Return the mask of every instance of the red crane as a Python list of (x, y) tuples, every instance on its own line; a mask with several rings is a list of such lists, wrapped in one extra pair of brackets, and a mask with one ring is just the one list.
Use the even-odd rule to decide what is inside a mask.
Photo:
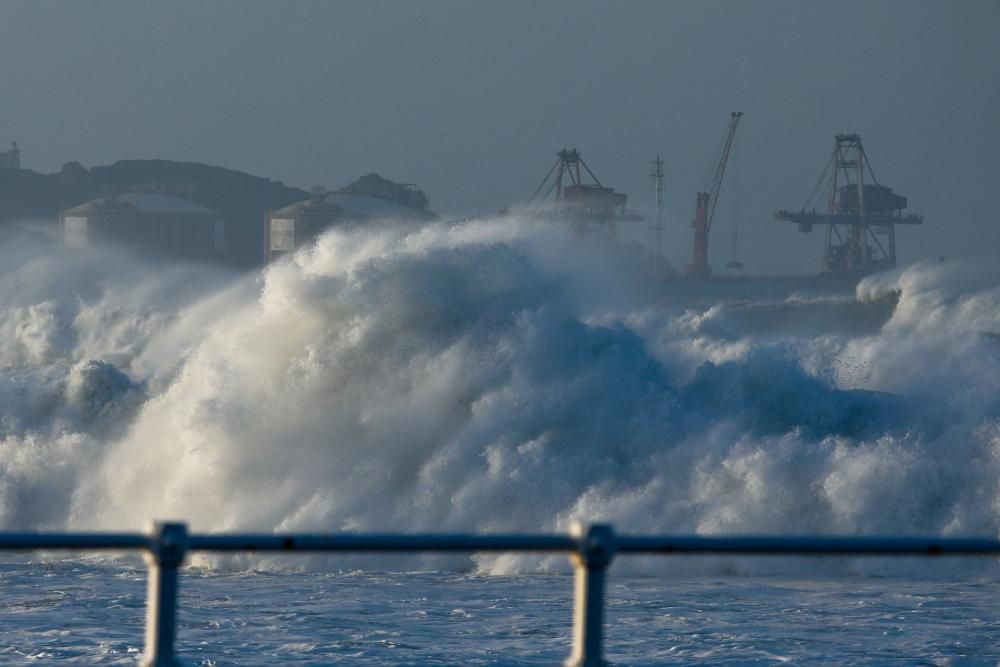
[(732, 112), (723, 148), (716, 169), (710, 190), (706, 192), (698, 192), (696, 198), (696, 208), (695, 217), (692, 223), (694, 230), (694, 240), (693, 263), (686, 268), (686, 273), (692, 277), (708, 277), (711, 273), (711, 268), (708, 263), (708, 246), (709, 234), (735, 133), (743, 112)]

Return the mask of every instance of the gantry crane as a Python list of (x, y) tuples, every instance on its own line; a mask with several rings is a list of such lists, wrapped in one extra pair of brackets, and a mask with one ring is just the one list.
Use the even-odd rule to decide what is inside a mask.
[[(554, 193), (553, 206), (549, 213), (556, 219), (566, 221), (576, 233), (585, 234), (597, 230), (612, 238), (616, 237), (616, 223), (620, 221), (635, 221), (643, 218), (626, 211), (627, 196), (603, 185), (582, 158), (576, 148), (557, 152), (557, 160), (526, 204), (530, 207), (537, 207), (546, 202)], [(581, 166), (593, 182), (585, 184), (581, 171)]]
[(721, 154), (719, 158), (709, 192), (698, 192), (696, 198), (696, 211), (692, 225), (694, 229), (693, 263), (686, 268), (687, 275), (694, 277), (708, 277), (711, 273), (711, 268), (708, 262), (708, 250), (709, 234), (734, 137), (742, 112), (732, 112)]
[[(833, 273), (866, 273), (896, 266), (895, 225), (919, 225), (924, 221), (921, 215), (903, 213), (908, 204), (907, 198), (878, 183), (858, 134), (837, 134), (835, 138), (833, 154), (807, 202), (799, 212), (780, 210), (775, 215), (776, 219), (796, 223), (802, 232), (810, 232), (814, 225), (827, 225), (824, 255), (824, 270)], [(826, 201), (827, 213), (816, 212), (824, 197)]]

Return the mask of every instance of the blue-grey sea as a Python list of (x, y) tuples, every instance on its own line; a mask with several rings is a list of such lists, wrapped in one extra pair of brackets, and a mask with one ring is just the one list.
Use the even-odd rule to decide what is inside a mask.
[[(177, 649), (183, 658), (199, 665), (256, 664), (510, 664), (537, 665), (558, 663), (569, 655), (573, 577), (565, 575), (488, 576), (442, 572), (336, 572), (255, 571), (235, 573), (198, 570), (183, 575)], [(612, 663), (626, 665), (691, 664), (997, 665), (1000, 661), (1000, 582), (996, 578), (847, 576), (803, 578), (718, 576), (693, 578), (612, 576), (607, 598), (606, 655)], [(6, 561), (0, 569), (0, 661), (8, 663), (70, 661), (106, 664), (133, 664), (143, 649), (145, 574), (142, 568), (74, 560)]]

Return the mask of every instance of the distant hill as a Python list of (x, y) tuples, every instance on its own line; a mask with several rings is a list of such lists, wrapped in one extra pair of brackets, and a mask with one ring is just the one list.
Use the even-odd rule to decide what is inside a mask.
[(96, 198), (120, 194), (134, 190), (153, 189), (179, 195), (221, 213), (227, 219), (227, 241), (229, 262), (244, 267), (260, 265), (263, 260), (264, 238), (264, 217), (267, 212), (307, 198), (310, 194), (303, 190), (286, 186), (280, 182), (229, 169), (197, 163), (162, 160), (123, 160), (108, 166), (99, 166), (88, 169), (76, 162), (67, 163), (59, 173), (41, 174), (28, 170), (0, 169), (0, 224), (29, 220), (56, 220), (60, 211)]

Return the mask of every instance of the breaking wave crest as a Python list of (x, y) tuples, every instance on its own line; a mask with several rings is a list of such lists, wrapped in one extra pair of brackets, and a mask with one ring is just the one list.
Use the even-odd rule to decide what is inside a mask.
[[(149, 265), (110, 251), (75, 253), (22, 240), (0, 247), (7, 270), (0, 297), (0, 528), (140, 529), (151, 517), (185, 517), (196, 530), (564, 530), (576, 518), (613, 521), (620, 530), (713, 533), (760, 532), (1000, 534), (1000, 271), (995, 264), (927, 264), (868, 278), (844, 304), (841, 318), (855, 317), (857, 304), (898, 298), (881, 319), (862, 326), (798, 327), (818, 309), (832, 322), (841, 306), (792, 300), (766, 314), (788, 326), (748, 326), (745, 312), (725, 307), (699, 309), (657, 298), (611, 268), (597, 250), (574, 246), (563, 234), (535, 226), (490, 221), (328, 232), (316, 244), (256, 275), (237, 276), (194, 266)], [(499, 556), (479, 563), (495, 572), (524, 566), (519, 559)]]

